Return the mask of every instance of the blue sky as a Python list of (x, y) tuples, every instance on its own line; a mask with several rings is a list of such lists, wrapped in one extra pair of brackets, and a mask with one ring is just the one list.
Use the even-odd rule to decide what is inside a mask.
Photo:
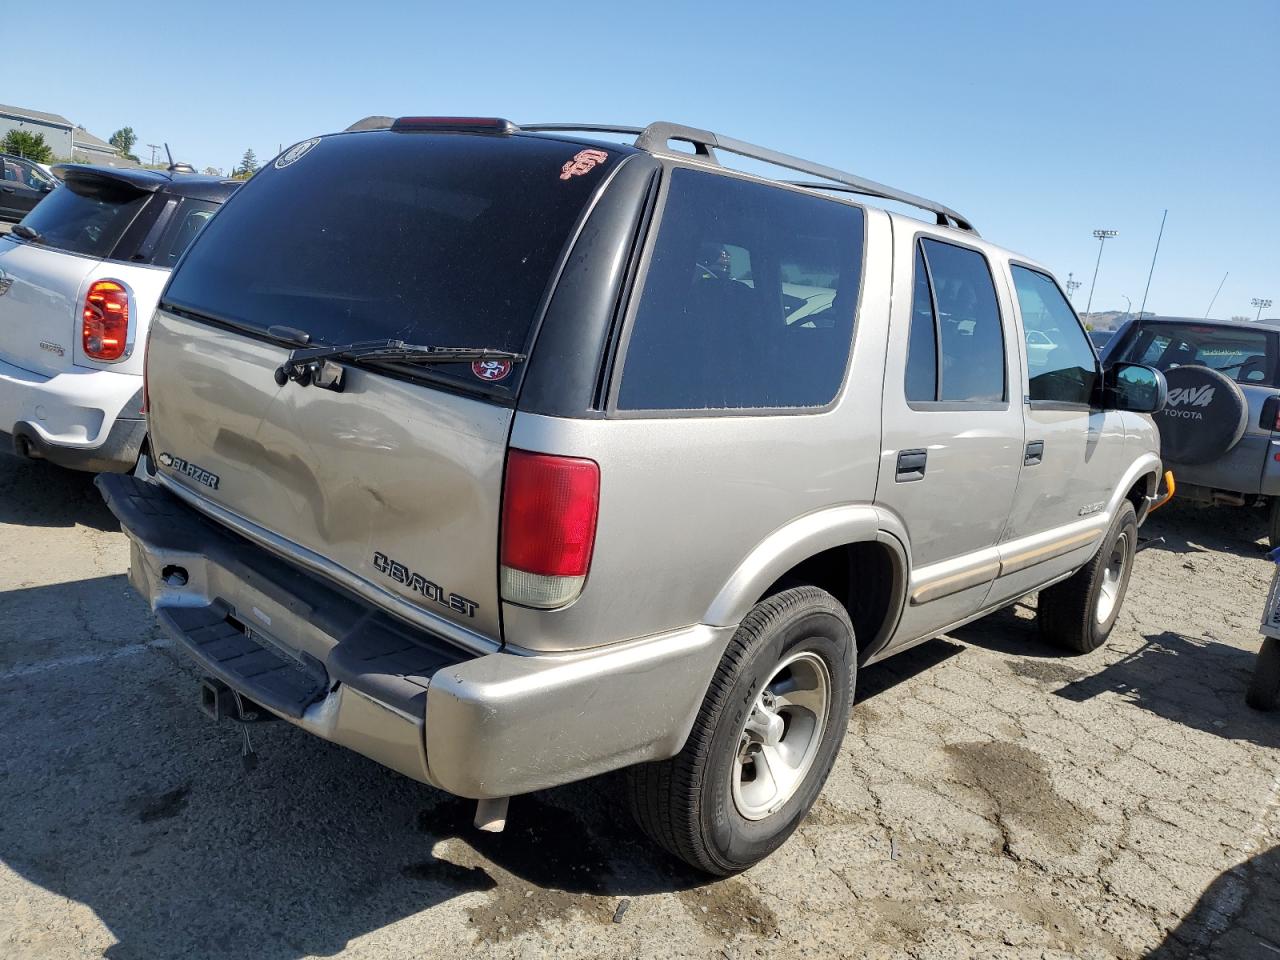
[(1280, 302), (1280, 0), (1035, 3), (1028, 2), (768, 4), (756, 2), (611, 4), (598, 0), (568, 3), (284, 2), (173, 4), (64, 0), (47, 19), (50, 30), (23, 30), (6, 43), (0, 101), (63, 114), (104, 138), (127, 123), (145, 144), (169, 141), (179, 159), (229, 169), (250, 146), (264, 162), (282, 145), (343, 127), (366, 114), (482, 114), (515, 120), (680, 121), (773, 146), (941, 200), (971, 217), (983, 234), (1084, 282), (1075, 303), (1083, 311), (1097, 251), (1094, 227), (1120, 231), (1105, 249), (1093, 309), (1138, 309), (1163, 208), (1170, 211), (1147, 309), (1199, 317), (1228, 270), (1213, 315), (1253, 314), (1251, 296)]

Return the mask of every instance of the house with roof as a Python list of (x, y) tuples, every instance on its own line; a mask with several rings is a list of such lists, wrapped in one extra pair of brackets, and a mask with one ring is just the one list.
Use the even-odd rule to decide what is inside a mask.
[(4, 138), (12, 129), (42, 135), (56, 159), (118, 167), (137, 167), (136, 163), (121, 155), (120, 150), (60, 115), (13, 106), (0, 104), (0, 139)]
[(45, 141), (53, 151), (55, 158), (67, 159), (72, 157), (74, 148), (73, 141), (74, 124), (60, 115), (0, 104), (0, 139), (4, 138), (9, 132), (14, 130), (43, 135)]

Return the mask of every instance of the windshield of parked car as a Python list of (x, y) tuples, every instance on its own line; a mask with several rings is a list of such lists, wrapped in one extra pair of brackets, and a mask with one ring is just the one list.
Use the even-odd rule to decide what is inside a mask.
[(1213, 368), (1239, 383), (1266, 386), (1277, 386), (1277, 355), (1274, 331), (1233, 326), (1186, 323), (1144, 323), (1126, 347), (1123, 356), (1114, 359), (1147, 364), (1164, 371), (1178, 366), (1199, 365)]
[[(313, 345), (391, 339), (442, 346), (481, 346), (522, 353), (560, 257), (584, 208), (621, 151), (592, 150), (593, 162), (574, 165), (583, 145), (543, 137), (377, 131), (339, 135), (289, 149), (240, 189), (202, 231), (173, 275), (164, 304), (255, 331), (281, 324), (307, 331)], [(469, 363), (434, 369), (475, 381)]]

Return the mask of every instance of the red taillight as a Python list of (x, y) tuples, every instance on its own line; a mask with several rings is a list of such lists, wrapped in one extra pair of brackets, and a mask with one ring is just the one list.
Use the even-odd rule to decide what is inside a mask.
[(122, 284), (111, 280), (100, 280), (93, 283), (89, 289), (83, 310), (82, 337), (83, 351), (89, 358), (108, 361), (120, 359), (125, 354), (129, 321), (129, 299), (127, 290)]
[(595, 461), (512, 450), (508, 459), (502, 513), (501, 552), (502, 595), (505, 600), (540, 608), (559, 607), (575, 599), (581, 590), (591, 563), (599, 504), (599, 468)]

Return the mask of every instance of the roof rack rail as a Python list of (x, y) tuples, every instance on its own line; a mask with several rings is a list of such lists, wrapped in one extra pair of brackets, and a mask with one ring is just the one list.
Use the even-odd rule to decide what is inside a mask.
[(698, 156), (716, 163), (715, 149), (820, 178), (831, 183), (781, 181), (790, 185), (809, 189), (845, 192), (898, 202), (933, 213), (939, 225), (953, 227), (978, 235), (970, 220), (943, 204), (827, 166), (705, 130), (667, 122), (654, 122), (643, 128), (619, 125), (578, 123), (550, 123), (521, 125), (519, 129), (532, 132), (593, 132), (635, 135), (635, 147), (647, 151), (667, 151), (672, 140), (691, 144)]

